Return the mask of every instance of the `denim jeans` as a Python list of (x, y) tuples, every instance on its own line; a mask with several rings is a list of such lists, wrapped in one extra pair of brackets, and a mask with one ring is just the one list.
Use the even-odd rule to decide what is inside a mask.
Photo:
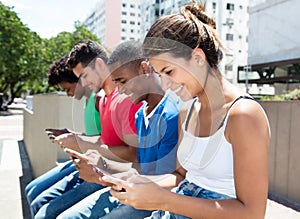
[(67, 209), (59, 215), (58, 215), (57, 219), (70, 219), (68, 218), (76, 219), (89, 218), (94, 219), (99, 218), (110, 212), (113, 209), (120, 205), (119, 201), (115, 198), (111, 196), (110, 191), (110, 187), (106, 187), (102, 189), (97, 191), (83, 199), (71, 207)]
[(151, 211), (141, 210), (134, 209), (132, 206), (123, 205), (115, 198), (110, 194), (110, 187), (107, 187), (95, 192), (74, 205), (60, 214), (56, 219), (70, 219), (68, 218), (77, 219), (87, 219), (85, 218), (94, 219), (114, 219), (118, 218), (127, 219), (142, 219), (150, 215), (151, 215)]
[(29, 204), (30, 205), (33, 200), (41, 193), (48, 188), (56, 183), (63, 178), (76, 170), (75, 166), (71, 160), (70, 161), (66, 161), (65, 163), (59, 165), (40, 176), (32, 181), (26, 186), (25, 191), (26, 197)]
[[(194, 197), (206, 199), (215, 200), (229, 199), (232, 197), (226, 196), (228, 195), (221, 194), (208, 190), (202, 188), (193, 183), (188, 182), (187, 180), (183, 180), (179, 185), (176, 191), (177, 194), (179, 194)], [(152, 213), (151, 217), (148, 218), (155, 219), (191, 219), (188, 217), (184, 216), (172, 213), (173, 212), (167, 212), (159, 210)]]
[(48, 218), (46, 219), (56, 218), (59, 214), (72, 206), (84, 198), (98, 190), (103, 188), (103, 186), (98, 184), (92, 183), (87, 182), (79, 178), (79, 174), (77, 170), (56, 183), (36, 197), (30, 205), (34, 218)]
[(125, 205), (122, 204), (116, 208), (114, 208), (111, 212), (107, 214), (103, 217), (100, 218), (103, 219), (114, 219), (118, 218), (127, 219), (143, 219), (151, 215), (152, 211), (146, 210), (139, 210), (132, 207), (133, 206)]

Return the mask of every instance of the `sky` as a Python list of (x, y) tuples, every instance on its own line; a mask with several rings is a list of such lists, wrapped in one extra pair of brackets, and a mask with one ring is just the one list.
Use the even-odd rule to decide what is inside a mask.
[(42, 38), (49, 38), (55, 36), (59, 33), (63, 31), (71, 32), (74, 31), (74, 22), (78, 20), (81, 22), (83, 22), (91, 12), (94, 7), (99, 0), (0, 0), (4, 5), (9, 6), (14, 6), (14, 10), (18, 15), (18, 16), (25, 25), (33, 31), (38, 33)]

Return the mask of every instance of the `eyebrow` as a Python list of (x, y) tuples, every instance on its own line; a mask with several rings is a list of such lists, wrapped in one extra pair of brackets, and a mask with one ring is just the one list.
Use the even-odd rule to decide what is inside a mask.
[(171, 66), (167, 66), (163, 67), (160, 71), (161, 74), (163, 72), (169, 67)]
[(112, 81), (120, 81), (125, 78), (120, 77), (118, 78), (112, 79)]

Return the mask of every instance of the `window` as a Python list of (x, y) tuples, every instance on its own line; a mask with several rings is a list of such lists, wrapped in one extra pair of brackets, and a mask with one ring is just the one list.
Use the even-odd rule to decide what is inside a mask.
[(136, 7), (132, 4), (131, 3), (130, 8), (134, 8)]
[(122, 15), (127, 15), (127, 12), (123, 11), (122, 10)]
[(133, 25), (136, 23), (134, 21), (130, 21), (130, 24)]
[(155, 9), (155, 16), (158, 17), (159, 17), (159, 10), (157, 9)]
[(125, 38), (124, 36), (120, 39), (125, 40), (126, 40), (126, 36)]
[(131, 29), (131, 33), (134, 33), (134, 31), (135, 30)]
[(126, 20), (122, 20), (121, 22), (122, 24), (126, 24), (128, 22)]
[(231, 65), (225, 65), (225, 71), (232, 71), (233, 70), (233, 66)]
[(126, 3), (124, 3), (123, 2), (122, 7), (126, 7)]
[(216, 2), (212, 2), (212, 9), (216, 9)]
[(227, 5), (226, 9), (230, 11), (234, 11), (234, 4), (230, 3), (227, 3)]
[(131, 16), (135, 16), (135, 13), (131, 12), (130, 15)]
[(126, 32), (126, 29), (124, 28), (122, 28), (122, 32)]
[(226, 36), (226, 40), (229, 41), (233, 41), (234, 35), (232, 34), (227, 33)]

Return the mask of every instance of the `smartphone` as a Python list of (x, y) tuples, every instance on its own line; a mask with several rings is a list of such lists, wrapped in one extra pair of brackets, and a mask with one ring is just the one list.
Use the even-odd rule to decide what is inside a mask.
[[(74, 159), (78, 158), (81, 159), (85, 159), (85, 160), (89, 158), (85, 155), (71, 149), (67, 148), (64, 149), (65, 152), (70, 154), (73, 160)], [(93, 166), (93, 171), (100, 175), (101, 177), (105, 175), (111, 175), (110, 173), (96, 166)]]
[(100, 175), (102, 177), (105, 175), (112, 175), (110, 173), (105, 171), (106, 170), (103, 170), (96, 166), (93, 166), (93, 171)]

